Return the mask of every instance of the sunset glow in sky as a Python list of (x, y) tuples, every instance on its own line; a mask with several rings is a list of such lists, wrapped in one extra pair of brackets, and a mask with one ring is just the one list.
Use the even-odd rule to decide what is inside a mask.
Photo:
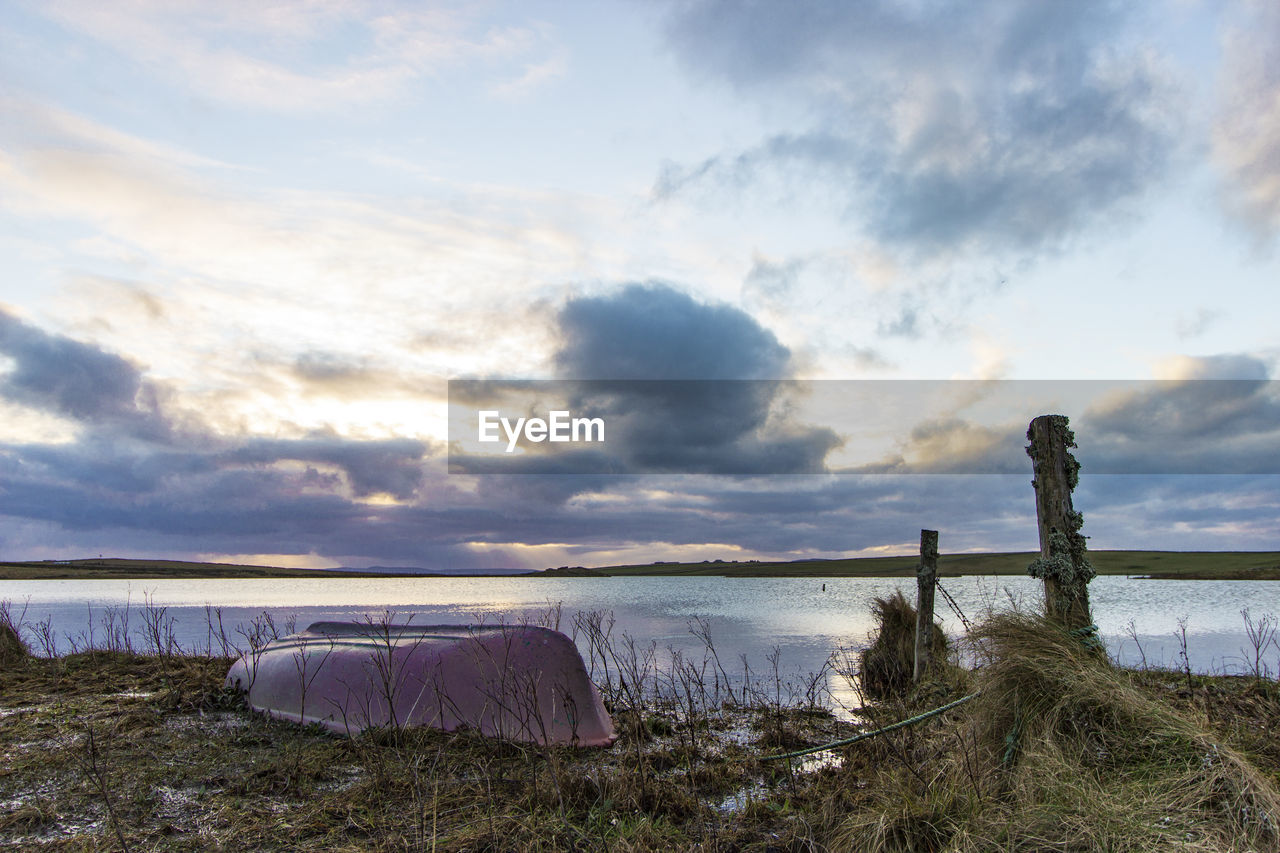
[[(16, 2), (0, 8), (0, 559), (48, 559), (102, 554), (267, 562), (284, 565), (545, 566), (681, 559), (768, 559), (911, 552), (921, 526), (941, 529), (943, 551), (1036, 547), (1029, 463), (1023, 476), (940, 475), (934, 461), (985, 453), (1026, 427), (1025, 413), (980, 415), (982, 390), (902, 422), (882, 469), (925, 471), (908, 476), (813, 473), (783, 464), (760, 477), (684, 472), (615, 476), (447, 473), (446, 381), (461, 377), (527, 379), (1063, 380), (1236, 379), (1072, 404), (1085, 467), (1077, 500), (1095, 548), (1280, 549), (1280, 486), (1274, 465), (1250, 469), (1247, 458), (1280, 457), (1280, 160), (1280, 6), (1267, 2), (721, 2), (75, 2)], [(820, 399), (705, 452), (803, 460), (823, 470), (845, 466), (857, 425), (827, 420)], [(1176, 474), (1089, 475), (1090, 443), (1111, 453), (1177, 452)]]

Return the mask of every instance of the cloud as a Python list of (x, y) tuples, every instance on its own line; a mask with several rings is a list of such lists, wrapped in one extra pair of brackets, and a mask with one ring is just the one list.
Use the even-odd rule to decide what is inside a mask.
[[(856, 375), (867, 370), (881, 370), (891, 367), (888, 358), (875, 347), (865, 345), (876, 334), (884, 336), (891, 321), (886, 315), (915, 306), (923, 297), (903, 294), (899, 287), (889, 292), (884, 285), (899, 278), (883, 253), (868, 245), (832, 251), (812, 251), (772, 257), (755, 250), (740, 289), (742, 306), (781, 326), (790, 340), (801, 342), (793, 357), (796, 374)], [(839, 328), (832, 327), (832, 317), (842, 317)], [(917, 327), (914, 334), (924, 331)]]
[[(115, 353), (68, 337), (48, 333), (0, 310), (0, 352), (12, 360), (12, 368), (0, 376), (0, 396), (77, 422), (79, 430), (72, 440), (56, 444), (12, 441), (0, 447), (0, 515), (52, 524), (69, 531), (139, 531), (149, 536), (188, 538), (186, 546), (198, 551), (219, 541), (218, 551), (278, 553), (311, 553), (301, 540), (324, 541), (331, 532), (376, 522), (379, 512), (366, 500), (386, 495), (403, 504), (414, 500), (423, 486), (433, 446), (414, 439), (359, 440), (318, 433), (297, 439), (221, 436), (196, 420), (172, 426), (159, 391), (142, 369)], [(278, 534), (277, 549), (266, 549), (268, 533)]]
[[(376, 204), (371, 198), (248, 184), (229, 169), (97, 124), (27, 105), (11, 124), (0, 123), (0, 208), (37, 228), (88, 229), (93, 238), (60, 246), (49, 275), (72, 275), (80, 289), (90, 280), (145, 278), (152, 305), (127, 297), (137, 310), (121, 314), (121, 291), (65, 300), (60, 317), (70, 326), (92, 324), (101, 338), (203, 388), (218, 371), (256, 367), (243, 362), (262, 347), (292, 353), (344, 349), (348, 361), (359, 355), (404, 359), (416, 336), (432, 343), (431, 370), (440, 374), (487, 370), (547, 348), (545, 340), (529, 338), (547, 328), (529, 319), (551, 282), (584, 264), (591, 269), (614, 251), (620, 213), (611, 203), (572, 194), (437, 183), (424, 195)], [(584, 242), (542, 215), (548, 205), (565, 212), (566, 221), (588, 215), (608, 237)], [(147, 312), (162, 306), (165, 329)], [(491, 334), (495, 321), (508, 324), (503, 336)], [(508, 298), (516, 291), (524, 295), (514, 306)], [(228, 351), (228, 335), (239, 343)]]
[(774, 379), (788, 375), (790, 353), (773, 334), (759, 325), (751, 316), (733, 306), (701, 304), (683, 292), (663, 284), (632, 284), (611, 295), (573, 298), (562, 309), (558, 325), (563, 342), (554, 359), (558, 374), (564, 378), (657, 380)]
[(1280, 495), (1274, 474), (1258, 476), (1238, 475), (1169, 475), (1083, 476), (1074, 503), (1084, 514), (1091, 548), (1141, 548), (1156, 550), (1274, 550), (1276, 546), (1275, 520), (1280, 514)]
[(1219, 354), (1207, 356), (1175, 356), (1164, 360), (1156, 366), (1156, 378), (1169, 381), (1211, 379), (1254, 380), (1266, 380), (1269, 375), (1269, 368), (1266, 362), (1250, 354)]
[(893, 368), (894, 364), (887, 359), (880, 351), (870, 347), (862, 347), (851, 344), (846, 344), (837, 351), (841, 354), (850, 358), (856, 367), (863, 370), (884, 370)]
[[(1081, 448), (1076, 454), (1089, 474), (1240, 474), (1280, 472), (1280, 384), (1265, 377), (1265, 364), (1247, 355), (1199, 359), (1182, 369), (1192, 378), (1140, 381), (1102, 380), (854, 380), (582, 381), (479, 384), (467, 406), (529, 416), (559, 408), (606, 421), (606, 444), (565, 452), (545, 444), (522, 442), (523, 456), (451, 457), (462, 472), (566, 474), (713, 473), (742, 475), (815, 473), (916, 475), (927, 474), (1003, 475), (1026, 473), (1026, 425), (1039, 414), (1060, 413), (1070, 417)], [(456, 422), (454, 436), (474, 435), (474, 415), (468, 427)], [(1225, 371), (1252, 379), (1193, 378)]]
[(82, 422), (107, 422), (158, 436), (168, 429), (158, 411), (156, 390), (144, 383), (139, 368), (120, 356), (66, 337), (47, 333), (0, 309), (0, 351), (15, 361), (12, 370), (0, 376), (0, 394), (12, 401)]
[(334, 354), (314, 351), (300, 354), (294, 361), (291, 367), (291, 372), (302, 381), (324, 387), (342, 388), (353, 385), (365, 385), (375, 378), (375, 372), (365, 366), (352, 364)]
[(557, 74), (557, 53), (547, 56), (551, 42), (545, 26), (490, 26), (464, 5), (392, 6), (369, 2), (322, 4), (303, 2), (232, 4), (141, 2), (107, 8), (98, 3), (67, 0), (40, 5), (40, 12), (58, 23), (106, 45), (136, 63), (158, 72), (203, 97), (247, 107), (288, 113), (329, 111), (402, 95), (413, 84), (466, 64), (478, 64), (500, 77), (496, 89), (526, 90)]
[(505, 394), (515, 396), (502, 402), (505, 414), (545, 412), (549, 406), (542, 398), (559, 398), (576, 417), (602, 418), (607, 425), (605, 456), (578, 448), (574, 457), (558, 452), (552, 464), (543, 455), (555, 446), (525, 444), (526, 456), (474, 461), (460, 454), (450, 460), (467, 471), (576, 471), (580, 473), (627, 473), (658, 472), (760, 474), (822, 471), (825, 455), (840, 442), (832, 430), (796, 423), (786, 412), (791, 353), (774, 336), (740, 308), (702, 303), (665, 284), (633, 284), (606, 295), (577, 297), (566, 302), (558, 317), (560, 348), (552, 360), (563, 379), (553, 382), (453, 383), (450, 398), (473, 397), (471, 408), (490, 407)]
[(877, 334), (884, 336), (896, 336), (914, 339), (920, 337), (922, 331), (920, 327), (920, 313), (918, 309), (909, 305), (903, 305), (892, 320), (881, 321), (877, 328)]
[[(700, 558), (832, 556), (901, 542), (909, 552), (921, 527), (944, 530), (944, 548), (1034, 548), (1034, 505), (1022, 435), (1026, 425), (963, 414), (998, 397), (1024, 401), (1039, 385), (1010, 383), (927, 383), (906, 389), (934, 400), (948, 396), (949, 413), (910, 421), (897, 468), (915, 475), (794, 473), (821, 469), (833, 432), (803, 423), (785, 405), (790, 379), (718, 379), (729, 389), (757, 384), (771, 393), (728, 391), (722, 396), (622, 393), (608, 403), (646, 439), (636, 451), (660, 454), (656, 463), (702, 471), (733, 463), (740, 475), (672, 474), (590, 476), (566, 472), (551, 458), (529, 462), (526, 476), (446, 474), (440, 445), (411, 439), (359, 440), (319, 431), (297, 438), (219, 435), (194, 423), (168, 433), (137, 428), (138, 418), (164, 418), (129, 396), (152, 381), (145, 371), (106, 349), (45, 331), (0, 314), (0, 344), (13, 364), (3, 391), (76, 421), (81, 429), (71, 442), (0, 443), (0, 532), (10, 553), (57, 556), (105, 552), (161, 555), (292, 554), (348, 564), (399, 564), (457, 568), (534, 563), (545, 553), (567, 551), (585, 565), (620, 553), (698, 553)], [(1257, 358), (1223, 356), (1182, 365), (1182, 374), (1248, 376), (1234, 381), (1187, 380), (1123, 387), (1116, 383), (1062, 383), (1096, 401), (1100, 390), (1124, 391), (1073, 417), (1085, 464), (1077, 506), (1086, 513), (1086, 531), (1101, 547), (1274, 547), (1274, 509), (1280, 503), (1272, 477), (1102, 477), (1107, 465), (1158, 462), (1207, 467), (1225, 459), (1279, 460), (1280, 399)], [(646, 330), (696, 364), (735, 375), (788, 370), (787, 352), (766, 329), (735, 308), (700, 303), (670, 287), (630, 286), (562, 308), (577, 333), (563, 342), (565, 366), (597, 353), (603, 369), (644, 376), (645, 355), (610, 351), (606, 340), (644, 342)], [(701, 403), (720, 413), (768, 406), (776, 415), (745, 430), (696, 416)], [(681, 458), (681, 435), (661, 432), (662, 420), (677, 412), (702, 444)], [(95, 393), (81, 394), (77, 383), (42, 385), (36, 378), (55, 376), (56, 370), (94, 379)], [(1169, 448), (1187, 436), (1197, 439), (1183, 456), (1135, 455), (1133, 447)], [(666, 348), (648, 347), (654, 370), (685, 376)], [(648, 319), (615, 318), (612, 308), (648, 302)], [(976, 469), (1014, 476), (929, 476)], [(729, 354), (704, 351), (702, 338), (732, 349)], [(623, 390), (643, 380), (601, 380)], [(666, 379), (671, 388), (696, 386), (696, 380)], [(318, 371), (342, 369), (317, 355)], [(1035, 392), (1053, 397), (1052, 382)]]
[(1177, 93), (1155, 59), (1119, 49), (1127, 25), (1123, 5), (1101, 2), (1060, 4), (987, 2), (965, 4), (868, 2), (849, 4), (763, 2), (742, 6), (721, 0), (693, 0), (671, 6), (665, 33), (677, 57), (693, 72), (729, 83), (745, 96), (804, 103), (816, 118), (811, 127), (787, 129), (743, 151), (718, 155), (687, 167), (667, 165), (654, 188), (659, 198), (710, 178), (742, 185), (775, 168), (807, 170), (812, 184), (843, 186), (849, 213), (880, 242), (928, 255), (969, 248), (1032, 251), (1056, 245), (1123, 203), (1139, 197), (1168, 169), (1178, 141)]
[(527, 96), (533, 91), (565, 76), (569, 66), (567, 56), (561, 51), (542, 61), (528, 64), (516, 78), (502, 83), (495, 87), (494, 93), (502, 97), (514, 99)]
[[(1182, 360), (1179, 378), (1140, 384), (1102, 396), (1084, 413), (1082, 446), (1088, 446), (1093, 470), (1118, 473), (1233, 474), (1280, 473), (1280, 383), (1267, 378), (1267, 366), (1253, 357), (1235, 355)], [(1224, 374), (1247, 378), (1204, 378)]]
[(70, 148), (84, 150), (111, 151), (125, 158), (196, 170), (214, 170), (225, 174), (238, 168), (227, 162), (196, 154), (182, 148), (133, 135), (46, 102), (6, 94), (0, 97), (0, 108), (8, 119), (5, 135), (22, 139), (24, 145), (34, 148)]
[[(1030, 470), (1024, 451), (1028, 422), (1039, 414), (1056, 413), (1068, 416), (1079, 446), (1075, 453), (1085, 475), (1199, 475), (1280, 473), (1280, 382), (1268, 379), (1264, 363), (1246, 355), (1186, 359), (1183, 378), (1141, 381), (1101, 380), (973, 380), (828, 383), (813, 383), (828, 400), (847, 400), (846, 410), (830, 407), (821, 423), (839, 430), (852, 452), (837, 456), (841, 473), (924, 474), (1016, 474)], [(872, 442), (871, 436), (894, 435), (893, 445)], [(869, 395), (876, 411), (862, 416)], [(1225, 374), (1243, 378), (1205, 378)]]
[[(298, 440), (220, 441), (209, 436), (184, 435), (168, 446), (124, 441), (103, 427), (69, 445), (0, 444), (0, 514), (10, 528), (15, 518), (50, 524), (83, 542), (122, 541), (130, 553), (160, 547), (183, 552), (337, 554), (357, 553), (352, 542), (365, 541), (369, 556), (403, 557), (414, 532), (411, 523), (430, 522), (432, 513), (409, 513), (427, 478), (430, 448), (414, 440), (360, 441), (330, 436)], [(419, 559), (433, 549), (424, 544), (435, 534), (430, 527), (417, 528)], [(455, 507), (437, 510), (455, 528), (464, 527)], [(366, 544), (377, 538), (377, 528), (388, 538), (384, 546)], [(366, 500), (387, 493), (396, 501)]]
[(954, 416), (924, 418), (910, 428), (899, 452), (883, 460), (853, 468), (850, 473), (913, 474), (1019, 474), (1030, 470), (1024, 454), (1019, 453), (1024, 443), (1025, 425), (1021, 423), (986, 425)]
[[(390, 396), (404, 396), (416, 399), (422, 399), (431, 395), (432, 389), (423, 377), (414, 377), (402, 374), (393, 369), (379, 366), (364, 358), (353, 358), (342, 354), (317, 350), (310, 350), (297, 355), (285, 365), (287, 375), (301, 384), (306, 394), (325, 395), (351, 400)], [(271, 363), (265, 359), (258, 359), (265, 366)]]
[(1203, 334), (1209, 329), (1223, 319), (1224, 315), (1222, 311), (1208, 308), (1202, 306), (1189, 313), (1179, 313), (1176, 325), (1176, 332), (1179, 338), (1186, 339), (1197, 337)]
[(1252, 2), (1241, 7), (1243, 13), (1227, 30), (1223, 40), (1224, 65), (1219, 83), (1220, 105), (1213, 134), (1213, 153), (1224, 177), (1224, 203), (1229, 213), (1248, 227), (1259, 240), (1271, 240), (1280, 230), (1280, 60), (1274, 48), (1280, 40), (1280, 7), (1271, 2)]
[(426, 443), (411, 439), (366, 440), (355, 441), (334, 436), (318, 436), (291, 440), (250, 439), (218, 457), (220, 463), (267, 465), (282, 461), (300, 461), (338, 466), (346, 473), (353, 492), (358, 498), (384, 492), (400, 500), (411, 500), (423, 479), (422, 463), (429, 447)]
[(745, 298), (757, 298), (769, 303), (776, 303), (788, 297), (795, 288), (799, 277), (809, 262), (803, 258), (791, 258), (781, 261), (775, 261), (757, 254), (753, 258), (751, 267), (744, 279), (742, 289)]

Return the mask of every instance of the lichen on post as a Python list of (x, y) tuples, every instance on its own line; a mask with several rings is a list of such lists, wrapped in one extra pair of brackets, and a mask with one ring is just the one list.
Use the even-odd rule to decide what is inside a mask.
[(1027, 567), (1031, 576), (1044, 580), (1046, 613), (1070, 628), (1081, 629), (1092, 624), (1086, 584), (1097, 574), (1086, 556), (1085, 538), (1080, 532), (1083, 525), (1083, 516), (1074, 510), (1071, 495), (1078, 482), (1079, 463), (1068, 450), (1077, 446), (1067, 416), (1053, 414), (1036, 417), (1029, 425), (1027, 436), (1030, 443), (1026, 449), (1033, 462), (1034, 480), (1041, 556)]

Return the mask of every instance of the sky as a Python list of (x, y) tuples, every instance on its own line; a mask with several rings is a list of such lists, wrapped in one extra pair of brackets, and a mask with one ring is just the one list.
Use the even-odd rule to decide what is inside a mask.
[[(940, 530), (942, 551), (1036, 549), (1033, 493), (1023, 437), (1029, 417), (1052, 410), (1071, 417), (1083, 467), (1075, 500), (1093, 548), (1280, 550), (1280, 337), (1280, 6), (1267, 2), (780, 2), (235, 2), (14, 0), (0, 8), (0, 559), (111, 555), (320, 566), (525, 567), (707, 559), (784, 559), (912, 553), (922, 527)], [(526, 443), (518, 457), (451, 465), (450, 382), (466, 380), (639, 380), (594, 403), (629, 442), (575, 468)], [(705, 398), (638, 390), (649, 381), (717, 380)]]

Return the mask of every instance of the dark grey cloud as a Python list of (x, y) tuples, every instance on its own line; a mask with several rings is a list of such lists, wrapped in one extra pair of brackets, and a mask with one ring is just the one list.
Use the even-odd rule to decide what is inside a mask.
[(605, 456), (580, 451), (574, 457), (558, 451), (554, 463), (542, 455), (560, 449), (546, 444), (524, 444), (525, 456), (471, 459), (451, 454), (454, 467), (471, 472), (548, 473), (554, 469), (584, 473), (644, 473), (665, 472), (754, 474), (821, 472), (826, 454), (840, 442), (832, 430), (792, 422), (783, 411), (790, 370), (790, 351), (747, 313), (733, 306), (705, 304), (665, 284), (630, 285), (611, 294), (571, 299), (559, 314), (560, 349), (553, 360), (563, 379), (553, 383), (451, 383), (451, 398), (483, 396), (490, 386), (494, 392), (528, 393), (503, 410), (510, 415), (538, 412), (537, 397), (558, 394), (576, 417), (601, 418), (607, 423)]
[(1280, 382), (1268, 379), (1266, 364), (1248, 356), (1222, 356), (1200, 359), (1189, 375), (1226, 375), (1249, 378), (1195, 378), (1140, 383), (1107, 395), (1083, 412), (1082, 429), (1090, 447), (1088, 458), (1096, 470), (1105, 472), (1203, 474), (1227, 474), (1280, 473)]
[[(368, 510), (344, 497), (343, 480), (312, 466), (278, 467), (274, 463), (288, 460), (321, 463), (342, 469), (353, 493), (359, 497), (385, 491), (407, 501), (422, 483), (424, 446), (414, 441), (355, 441), (336, 439), (248, 442), (225, 449), (211, 449), (195, 444), (176, 450), (91, 436), (69, 445), (0, 445), (4, 486), (0, 493), (0, 514), (57, 522), (85, 530), (121, 526), (176, 533), (222, 530), (230, 537), (283, 521), (292, 511), (306, 514), (297, 523), (322, 522), (345, 506), (354, 517), (364, 517)], [(330, 507), (317, 516), (316, 506)]]
[(1280, 486), (1275, 475), (1083, 475), (1073, 503), (1086, 517), (1085, 533), (1090, 537), (1090, 547), (1139, 548), (1154, 550), (1276, 550), (1276, 519), (1280, 517)]
[(705, 304), (666, 284), (630, 284), (614, 294), (571, 299), (558, 315), (561, 347), (554, 358), (557, 372), (562, 378), (655, 380), (772, 379), (788, 376), (790, 353), (772, 334), (746, 313), (732, 306)]
[(1015, 474), (1025, 469), (1026, 426), (1036, 414), (1067, 414), (1080, 446), (1075, 452), (1086, 474), (1125, 475), (1229, 475), (1280, 474), (1280, 382), (1268, 378), (1268, 364), (1250, 355), (1226, 355), (1182, 360), (1180, 371), (1189, 378), (1172, 380), (977, 380), (837, 381), (808, 383), (813, 394), (844, 403), (843, 407), (824, 406), (828, 414), (824, 424), (838, 430), (856, 449), (861, 435), (894, 434), (895, 449), (879, 457), (847, 462), (840, 474)]
[[(299, 475), (287, 472), (244, 468), (219, 468), (207, 460), (187, 459), (180, 465), (169, 465), (164, 476), (97, 478), (103, 467), (86, 464), (85, 454), (78, 448), (47, 448), (40, 454), (10, 446), (6, 455), (17, 462), (6, 466), (5, 487), (0, 493), (0, 514), (53, 523), (72, 531), (131, 530), (170, 536), (222, 536), (230, 544), (245, 536), (276, 532), (284, 537), (288, 531), (308, 527), (320, 531), (343, 511), (344, 501), (334, 496), (305, 494), (298, 486)], [(126, 468), (128, 463), (155, 464), (143, 453), (121, 460), (111, 467)]]
[(240, 464), (265, 465), (283, 461), (295, 461), (326, 464), (339, 467), (346, 473), (353, 492), (358, 498), (378, 493), (386, 493), (404, 501), (412, 497), (424, 478), (422, 464), (428, 449), (427, 443), (413, 439), (353, 440), (331, 435), (320, 435), (299, 439), (248, 439), (218, 456), (219, 461)]
[(1263, 379), (1253, 380), (1194, 380), (1159, 382), (1098, 405), (1085, 413), (1091, 432), (1098, 438), (1118, 437), (1128, 441), (1145, 442), (1176, 439), (1210, 441), (1219, 444), (1247, 436), (1280, 432), (1280, 399), (1276, 394), (1276, 383)]
[[(573, 412), (606, 419), (610, 444), (572, 453), (547, 452), (547, 445), (523, 444), (526, 455), (463, 461), (458, 471), (600, 474), (657, 473), (718, 473), (744, 475), (803, 473), (877, 474), (1014, 474), (1024, 469), (1027, 422), (1040, 413), (1067, 414), (1082, 446), (1077, 455), (1087, 472), (1102, 474), (1229, 474), (1280, 473), (1280, 383), (1266, 377), (1266, 364), (1245, 355), (1188, 360), (1182, 367), (1187, 376), (1255, 376), (1235, 379), (1121, 380), (844, 380), (594, 381), (528, 383), (543, 401), (518, 410), (546, 412), (548, 399), (568, 400)], [(845, 448), (840, 468), (832, 468), (828, 457), (837, 446)], [(813, 412), (805, 423), (795, 412)]]
[[(911, 546), (923, 526), (943, 531), (944, 549), (1033, 549), (1036, 543), (1029, 461), (1023, 452), (1025, 423), (979, 424), (956, 415), (903, 420), (903, 460), (883, 471), (913, 470), (913, 477), (876, 474), (750, 476), (571, 474), (549, 459), (530, 476), (449, 475), (439, 446), (412, 440), (357, 441), (323, 433), (290, 440), (223, 436), (192, 428), (160, 436), (137, 430), (124, 383), (83, 412), (78, 440), (69, 443), (15, 442), (0, 445), (0, 541), (12, 557), (56, 544), (88, 554), (313, 554), (354, 565), (391, 564), (473, 569), (529, 559), (520, 545), (566, 546), (585, 563), (622, 547), (706, 546), (706, 557), (734, 557), (734, 547), (777, 556), (844, 553), (896, 543)], [(1246, 377), (1233, 383), (1167, 383), (1133, 387), (1074, 417), (1084, 468), (1077, 500), (1094, 547), (1276, 547), (1274, 525), (1280, 494), (1274, 476), (1102, 476), (1099, 462), (1134, 464), (1134, 446), (1167, 446), (1180, 435), (1197, 436), (1197, 454), (1224, 447), (1239, 455), (1275, 437), (1277, 393), (1256, 358), (1226, 356), (1198, 361), (1186, 374)], [(678, 339), (690, 360), (726, 371), (735, 363), (754, 376), (767, 369), (788, 370), (785, 349), (746, 315), (650, 287), (658, 309), (679, 306), (683, 332), (728, 346), (735, 340), (760, 348), (761, 356), (707, 352)], [(700, 453), (710, 460), (749, 456), (764, 471), (803, 471), (831, 438), (767, 429), (733, 433), (718, 442), (711, 430)], [(25, 328), (15, 344), (8, 324), (5, 352), (87, 364), (108, 375), (131, 375), (145, 388), (146, 375), (125, 371), (109, 352)], [(601, 339), (618, 332), (604, 296), (567, 344), (643, 375), (642, 359), (610, 352)], [(614, 403), (640, 428), (653, 428), (646, 448), (660, 454), (665, 440), (652, 413), (694, 405), (694, 398), (629, 396)], [(778, 396), (727, 395), (717, 406), (778, 405)], [(1011, 476), (935, 476), (967, 465)], [(677, 372), (668, 351), (654, 353), (656, 369)], [(55, 393), (37, 398), (48, 410), (66, 414)], [(376, 492), (397, 495), (395, 504), (358, 499)], [(566, 351), (564, 364), (582, 364), (583, 355)], [(632, 326), (630, 341), (645, 338)]]
[(78, 439), (57, 445), (38, 441), (0, 443), (0, 514), (22, 524), (50, 525), (71, 539), (95, 543), (120, 541), (138, 548), (179, 546), (185, 551), (308, 553), (377, 520), (380, 510), (356, 499), (384, 492), (411, 502), (422, 486), (433, 452), (427, 443), (411, 439), (355, 440), (321, 432), (298, 440), (217, 435), (198, 422), (184, 422), (182, 429), (171, 428), (160, 395), (139, 367), (117, 354), (68, 337), (51, 334), (0, 311), (0, 352), (12, 359), (12, 368), (0, 378), (0, 396), (78, 422)]
[(731, 3), (726, 0), (692, 0), (672, 5), (665, 32), (676, 55), (692, 72), (727, 82), (747, 96), (809, 104), (812, 124), (783, 131), (745, 150), (723, 153), (689, 166), (665, 165), (654, 190), (665, 197), (711, 179), (742, 185), (773, 169), (807, 169), (814, 184), (844, 187), (849, 213), (881, 241), (928, 253), (968, 247), (1032, 250), (1058, 243), (1123, 202), (1138, 197), (1168, 170), (1180, 137), (1178, 95), (1146, 59), (1117, 45), (1137, 30), (1130, 5), (1108, 2), (1050, 3), (993, 1), (904, 4), (881, 0), (854, 3), (786, 2)]
[(128, 497), (155, 492), (169, 482), (213, 472), (218, 468), (212, 455), (197, 448), (177, 449), (170, 446), (142, 443), (112, 434), (110, 430), (102, 428), (88, 432), (75, 443), (49, 445), (45, 444), (0, 445), (22, 464), (7, 472), (13, 483), (20, 476), (28, 482), (50, 482), (69, 487), (83, 487), (100, 496)]
[[(1245, 355), (1203, 358), (1187, 364), (1187, 375), (1251, 376), (1255, 378), (1124, 381), (975, 381), (884, 383), (883, 402), (893, 410), (919, 413), (902, 425), (898, 452), (848, 470), (857, 473), (912, 474), (1013, 474), (1027, 465), (1022, 454), (1028, 422), (1037, 414), (1056, 413), (1068, 415), (1079, 446), (1074, 452), (1085, 475), (1225, 475), (1280, 474), (1280, 382), (1266, 378), (1266, 364)], [(1013, 404), (1023, 414), (986, 422), (958, 412), (998, 401), (1000, 408)]]
[[(572, 542), (586, 550), (609, 550), (621, 543), (660, 543), (678, 545), (717, 543), (773, 554), (844, 553), (896, 543), (917, 542), (921, 527), (947, 530), (947, 549), (976, 548), (995, 540), (1014, 548), (1037, 548), (1033, 493), (1028, 474), (1015, 477), (772, 476), (759, 478), (703, 476), (658, 476), (620, 480), (609, 489), (607, 502), (578, 501), (555, 513), (530, 505), (499, 534), (530, 542)], [(652, 497), (656, 491), (666, 496), (658, 501)], [(707, 556), (734, 556), (726, 552)]]
[(156, 390), (144, 383), (139, 368), (121, 356), (70, 338), (45, 332), (0, 309), (0, 351), (14, 360), (13, 370), (0, 377), (0, 395), (18, 403), (83, 422), (108, 422), (155, 434), (163, 433), (167, 428), (159, 414)]

